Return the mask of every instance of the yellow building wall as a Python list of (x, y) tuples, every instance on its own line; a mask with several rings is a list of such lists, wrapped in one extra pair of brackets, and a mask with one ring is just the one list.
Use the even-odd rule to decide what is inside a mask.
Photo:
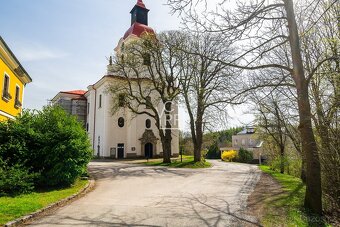
[(0, 113), (0, 121), (7, 121), (8, 119), (9, 118), (2, 116)]
[[(9, 67), (6, 65), (2, 59), (0, 59), (0, 121), (3, 120), (7, 119), (7, 117), (3, 116), (1, 112), (1, 111), (14, 117), (20, 114), (22, 110), (22, 108), (15, 108), (15, 92), (16, 86), (20, 86), (20, 91), (19, 100), (22, 104), (23, 102), (23, 97), (24, 87), (23, 83), (19, 80)], [(12, 97), (9, 101), (9, 102), (4, 101), (2, 98), (4, 83), (5, 73), (10, 77), (9, 88), (9, 93)]]

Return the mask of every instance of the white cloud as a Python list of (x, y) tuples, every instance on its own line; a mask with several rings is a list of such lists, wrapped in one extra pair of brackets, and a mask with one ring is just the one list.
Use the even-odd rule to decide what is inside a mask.
[(63, 58), (68, 56), (69, 54), (65, 52), (58, 50), (45, 47), (39, 44), (33, 44), (25, 43), (27, 44), (20, 45), (16, 50), (16, 54), (20, 60), (21, 61), (25, 62), (38, 61), (54, 59)]

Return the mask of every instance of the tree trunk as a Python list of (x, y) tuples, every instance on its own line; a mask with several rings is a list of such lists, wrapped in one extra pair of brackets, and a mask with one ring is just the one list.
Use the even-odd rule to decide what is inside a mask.
[[(164, 138), (162, 141), (163, 155), (163, 163), (171, 163), (171, 144), (172, 140), (171, 135), (171, 130), (166, 130)], [(170, 138), (169, 136), (167, 131), (170, 131)]]
[(202, 152), (203, 134), (203, 118), (199, 113), (196, 122), (195, 121), (196, 126), (196, 138), (194, 146), (194, 161), (196, 162), (200, 162), (202, 157)]
[(280, 148), (280, 173), (284, 174), (285, 164), (285, 156), (284, 152), (285, 154), (284, 149), (285, 149), (284, 146), (281, 145)]
[(297, 91), (299, 115), (299, 129), (301, 134), (302, 144), (302, 151), (306, 156), (306, 167), (307, 165), (306, 181), (305, 207), (318, 214), (322, 214), (322, 202), (321, 179), (321, 171), (319, 157), (311, 120), (311, 113), (310, 102), (308, 92), (308, 83), (305, 77), (301, 53), (299, 36), (295, 16), (293, 2), (292, 0), (283, 0), (287, 15), (289, 34), (289, 39), (291, 50), (293, 65), (293, 75)]
[(306, 184), (306, 160), (305, 155), (302, 151), (301, 154), (302, 161), (301, 166), (301, 170), (300, 177), (302, 181), (302, 182)]
[(165, 134), (163, 137), (162, 143), (163, 153), (163, 163), (171, 163), (171, 157), (172, 151), (171, 147), (172, 139), (172, 128), (171, 119), (172, 121), (171, 114), (171, 110), (172, 106), (171, 102), (166, 102), (165, 107), (165, 116), (166, 120), (165, 129)]

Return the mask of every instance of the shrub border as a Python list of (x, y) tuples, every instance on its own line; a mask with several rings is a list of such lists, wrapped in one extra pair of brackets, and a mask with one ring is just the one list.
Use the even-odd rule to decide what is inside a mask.
[(67, 204), (72, 202), (79, 198), (80, 198), (88, 193), (93, 189), (95, 185), (95, 181), (92, 179), (90, 179), (84, 188), (77, 193), (74, 194), (66, 198), (51, 204), (35, 212), (31, 213), (27, 215), (9, 222), (4, 225), (4, 227), (12, 227), (19, 226), (24, 224), (48, 213), (48, 212), (60, 207), (67, 205)]

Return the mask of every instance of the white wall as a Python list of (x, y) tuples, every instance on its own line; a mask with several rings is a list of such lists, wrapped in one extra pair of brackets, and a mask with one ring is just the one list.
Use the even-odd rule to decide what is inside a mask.
[[(142, 155), (141, 143), (139, 139), (141, 138), (146, 129), (145, 123), (147, 119), (150, 119), (152, 123), (150, 128), (158, 139), (156, 150), (154, 151), (154, 155), (158, 155), (163, 152), (159, 136), (159, 132), (155, 124), (155, 120), (147, 115), (134, 115), (127, 109), (123, 108), (113, 115), (112, 110), (113, 101), (111, 95), (107, 93), (107, 89), (110, 84), (115, 82), (116, 78), (108, 77), (102, 81), (97, 83), (96, 90), (91, 90), (86, 94), (89, 104), (90, 102), (90, 114), (87, 116), (89, 127), (88, 133), (95, 150), (93, 155), (97, 155), (98, 143), (98, 138), (100, 135), (100, 156), (105, 157), (109, 157), (111, 148), (116, 148), (116, 158), (117, 156), (117, 145), (122, 142), (125, 146), (125, 158), (127, 157), (127, 153), (133, 154), (134, 152), (138, 156)], [(173, 134), (172, 154), (179, 154), (179, 131), (175, 130)], [(123, 128), (118, 127), (118, 120), (121, 116), (125, 119), (125, 124)], [(99, 98), (102, 94), (102, 107), (99, 109)], [(175, 106), (174, 113), (178, 114), (178, 106)], [(160, 103), (159, 108), (160, 112), (164, 107)], [(131, 150), (134, 146), (135, 151)], [(95, 131), (94, 128), (94, 123), (95, 125)]]

